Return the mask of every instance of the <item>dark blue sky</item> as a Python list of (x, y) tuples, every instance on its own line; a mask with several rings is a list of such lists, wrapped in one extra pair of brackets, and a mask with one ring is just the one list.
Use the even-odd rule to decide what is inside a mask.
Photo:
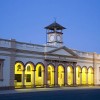
[(9, 39), (13, 38), (17, 40), (18, 41), (26, 42), (30, 42), (36, 44), (45, 44), (46, 38), (46, 32), (44, 28), (46, 26), (54, 22), (54, 17), (56, 17), (57, 22), (67, 28), (67, 29), (63, 31), (63, 37), (64, 45), (70, 48), (79, 50), (84, 51), (91, 52), (95, 52), (100, 53), (100, 0), (0, 0), (0, 38)]

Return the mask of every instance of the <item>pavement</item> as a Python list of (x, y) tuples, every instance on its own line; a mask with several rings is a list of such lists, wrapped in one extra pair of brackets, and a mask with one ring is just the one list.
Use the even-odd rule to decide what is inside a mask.
[(69, 90), (83, 90), (87, 89), (85, 90), (90, 89), (88, 90), (92, 89), (93, 90), (100, 89), (100, 87), (98, 86), (89, 86), (87, 87), (67, 87), (53, 88), (37, 88), (25, 89), (21, 89), (7, 90), (2, 90), (0, 91), (0, 95), (5, 94), (10, 94), (23, 93), (35, 92), (48, 91), (56, 91), (67, 90), (71, 91)]

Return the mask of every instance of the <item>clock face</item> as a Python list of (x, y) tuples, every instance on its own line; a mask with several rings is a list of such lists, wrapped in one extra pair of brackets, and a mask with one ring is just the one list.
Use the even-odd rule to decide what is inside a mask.
[(60, 41), (61, 43), (61, 39), (60, 35), (57, 35), (57, 41)]
[(54, 35), (50, 35), (50, 41), (54, 41), (55, 37), (54, 39)]

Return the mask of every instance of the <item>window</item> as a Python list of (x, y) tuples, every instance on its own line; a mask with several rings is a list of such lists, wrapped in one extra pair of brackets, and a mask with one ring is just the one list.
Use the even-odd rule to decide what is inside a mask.
[(31, 71), (31, 70), (30, 66), (27, 66), (27, 71)]
[(21, 71), (21, 65), (18, 65), (17, 67), (17, 71)]
[(41, 66), (39, 66), (38, 71), (38, 76), (41, 77)]
[(31, 74), (26, 74), (26, 82), (31, 82)]
[(15, 74), (15, 79), (17, 82), (21, 82), (21, 79), (22, 75), (20, 74)]

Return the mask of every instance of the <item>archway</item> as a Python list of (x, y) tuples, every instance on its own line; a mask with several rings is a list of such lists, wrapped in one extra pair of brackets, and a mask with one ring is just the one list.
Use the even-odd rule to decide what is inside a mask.
[(28, 63), (27, 65), (26, 63), (25, 70), (25, 83), (26, 87), (32, 87), (34, 83), (34, 76), (35, 78), (34, 73), (34, 65), (32, 63)]
[(58, 68), (58, 83), (60, 86), (64, 85), (64, 67), (61, 65), (59, 65)]
[(24, 79), (23, 74), (24, 66), (21, 62), (17, 62), (15, 65), (14, 69), (15, 77), (14, 82), (15, 88), (22, 88), (24, 80), (22, 79)]
[(44, 82), (44, 68), (43, 64), (39, 63), (36, 65), (36, 67), (35, 80), (35, 85), (38, 86), (43, 86)]
[(82, 72), (82, 71), (79, 65), (78, 67), (77, 65), (76, 70), (76, 84), (79, 85), (81, 84), (81, 80), (82, 76), (81, 78)]
[(88, 68), (84, 67), (82, 69), (82, 84), (85, 85), (87, 84), (87, 69)]
[(94, 84), (93, 79), (94, 75), (93, 74), (93, 69), (94, 68), (90, 67), (88, 69), (88, 83), (89, 85), (93, 85)]
[(73, 83), (73, 70), (72, 66), (68, 66), (67, 69), (67, 81), (68, 85), (72, 85)]
[(54, 66), (50, 64), (50, 66), (49, 64), (47, 68), (48, 72), (48, 77), (47, 82), (49, 86), (55, 85), (54, 84)]

